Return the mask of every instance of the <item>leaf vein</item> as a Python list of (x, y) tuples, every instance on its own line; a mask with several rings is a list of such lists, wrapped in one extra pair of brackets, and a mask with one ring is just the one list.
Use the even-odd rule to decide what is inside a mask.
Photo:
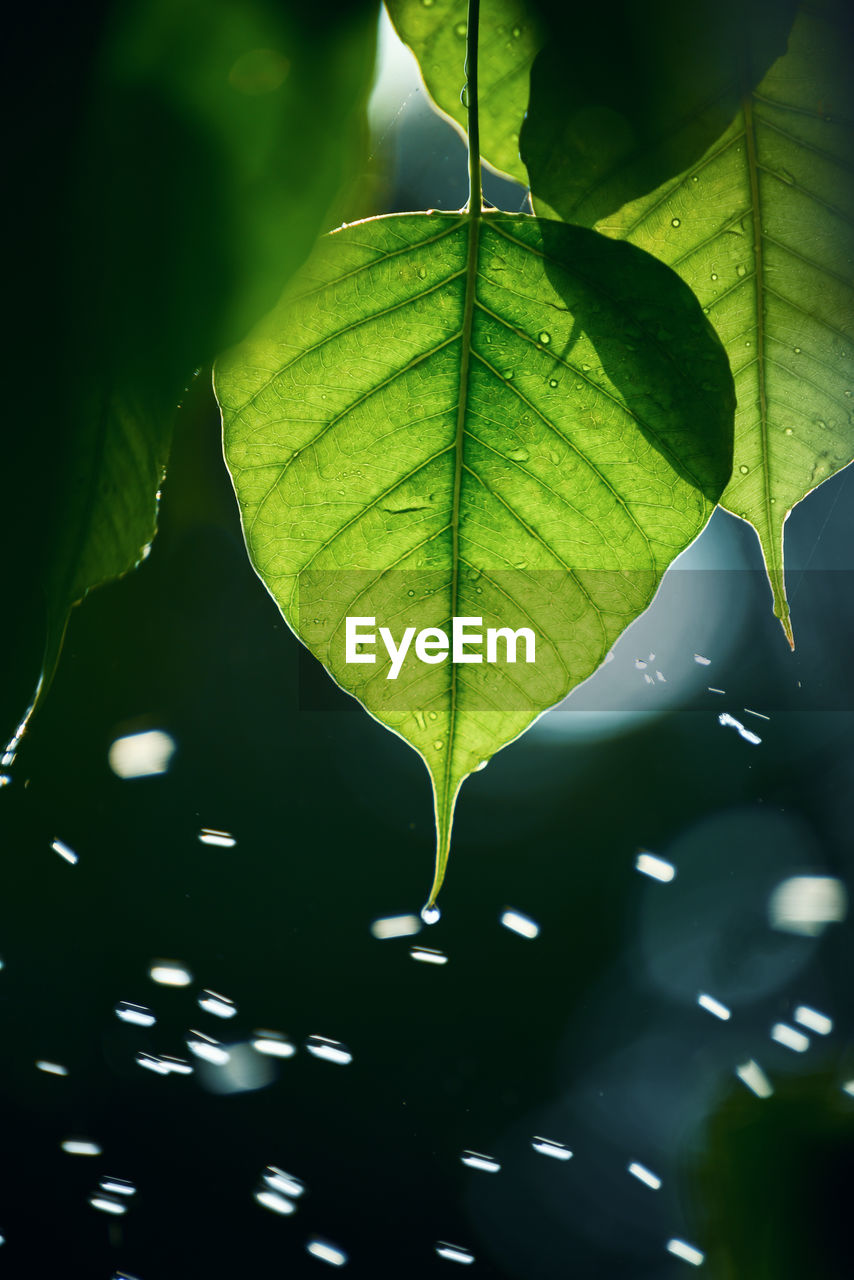
[(602, 473), (580, 448), (575, 444), (531, 401), (518, 390), (512, 383), (508, 383), (495, 368), (474, 350), (475, 356), (496, 378), (502, 385), (506, 386), (542, 420), (585, 464), (589, 469), (608, 490), (625, 511), (630, 521), (641, 536), (648, 549), (651, 564), (656, 563), (649, 539), (624, 499)]
[[(323, 429), (291, 456), (285, 463), (257, 506), (247, 532), (247, 540), (251, 538), (262, 509), (280, 483), (291, 466), (304, 450), (314, 446), (333, 428), (349, 414), (376, 394), (459, 338), (461, 333), (455, 333), (436, 346), (421, 354), (404, 367), (395, 371), (387, 378), (369, 389), (324, 425)], [(235, 472), (239, 474), (238, 467)]]

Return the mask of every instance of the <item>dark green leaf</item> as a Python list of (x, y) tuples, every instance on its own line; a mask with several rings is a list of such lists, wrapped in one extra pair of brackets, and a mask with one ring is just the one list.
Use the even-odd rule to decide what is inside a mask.
[(541, 0), (544, 46), (533, 67), (529, 110), (520, 144), (537, 212), (588, 226), (682, 171), (725, 131), (738, 108), (743, 84), (755, 85), (776, 57), (783, 53), (794, 12), (794, 0), (663, 0), (621, 0), (607, 6), (566, 6), (558, 0)]

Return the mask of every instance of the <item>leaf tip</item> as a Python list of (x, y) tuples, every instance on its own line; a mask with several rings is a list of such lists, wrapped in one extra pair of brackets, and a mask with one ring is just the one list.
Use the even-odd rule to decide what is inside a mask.
[(780, 623), (791, 651), (795, 650), (795, 644), (790, 612), (785, 590), (785, 585), (782, 570), (773, 574), (769, 572), (774, 600), (774, 613)]
[(775, 565), (771, 559), (768, 548), (760, 535), (766, 566), (766, 570), (772, 594), (774, 615), (779, 621), (791, 651), (795, 650), (795, 644), (789, 605), (786, 592), (785, 578), (782, 563), (782, 553), (780, 557), (779, 566)]
[(437, 839), (436, 844), (434, 878), (428, 897), (421, 911), (421, 918), (424, 923), (429, 925), (437, 922), (440, 917), (440, 909), (437, 904), (437, 899), (443, 883), (449, 854), (450, 842), (450, 823), (437, 822)]
[(436, 905), (438, 896), (443, 884), (449, 856), (455, 806), (462, 780), (458, 780), (455, 785), (449, 778), (444, 778), (440, 781), (428, 765), (433, 790), (436, 839), (434, 876), (429, 894), (421, 913), (422, 920), (428, 924), (436, 923), (440, 917), (440, 908)]

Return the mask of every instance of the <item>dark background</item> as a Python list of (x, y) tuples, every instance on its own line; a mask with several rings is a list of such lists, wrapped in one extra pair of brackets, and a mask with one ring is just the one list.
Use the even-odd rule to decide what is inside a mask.
[[(663, 1247), (675, 1235), (706, 1251), (701, 1275), (738, 1280), (837, 1280), (852, 1273), (847, 1214), (854, 1171), (854, 1100), (841, 1089), (853, 1077), (850, 925), (834, 924), (815, 940), (770, 930), (766, 904), (776, 884), (797, 873), (853, 879), (852, 472), (836, 476), (797, 508), (786, 529), (796, 653), (773, 619), (754, 534), (720, 511), (599, 676), (464, 786), (439, 924), (416, 938), (376, 941), (368, 928), (376, 917), (419, 910), (432, 876), (432, 816), (427, 776), (416, 755), (366, 716), (306, 659), (249, 566), (220, 449), (218, 416), (203, 372), (184, 402), (152, 555), (135, 574), (95, 593), (74, 613), (57, 679), (0, 797), (3, 848), (0, 935), (4, 1083), (0, 1252), (4, 1275), (158, 1279), (325, 1275), (304, 1244), (319, 1235), (346, 1249), (352, 1276), (441, 1276), (457, 1265), (435, 1257), (437, 1239), (469, 1247), (480, 1277), (594, 1277), (669, 1280), (692, 1272)], [(458, 207), (466, 198), (463, 144), (415, 101), (378, 135), (370, 167), (378, 208)], [(290, 1034), (300, 1049), (263, 1089), (215, 1093), (215, 1071), (161, 1078), (134, 1063), (139, 1050), (185, 1056), (188, 1027), (234, 1044), (264, 1026)], [(124, 782), (111, 773), (106, 753), (116, 736), (155, 726), (171, 734), (178, 747), (167, 775)], [(252, 1201), (262, 1169), (276, 1163), (308, 1185), (295, 1215), (281, 1219)], [(768, 1038), (803, 1003), (832, 1016), (834, 1032), (799, 1056)], [(138, 1190), (125, 1217), (109, 1218), (86, 1203), (104, 1174), (133, 1180)], [(181, 960), (195, 977), (186, 991), (154, 986), (146, 975), (156, 957)], [(302, 1048), (311, 1033), (341, 1040), (354, 1054), (348, 1067), (316, 1060)], [(679, 867), (672, 885), (657, 884), (633, 870), (638, 849), (650, 849)], [(733, 1074), (748, 1057), (761, 1063), (776, 1091), (760, 1101)], [(159, 1018), (152, 1030), (123, 1025), (113, 1013), (119, 999), (149, 1004)], [(229, 995), (240, 1012), (224, 1023), (197, 1009), (203, 986)], [(498, 924), (507, 905), (531, 914), (543, 932), (526, 941)], [(576, 1154), (564, 1164), (531, 1151), (534, 1133), (566, 1143)], [(500, 1173), (475, 1172), (459, 1162), (465, 1147), (495, 1155)], [(59, 1142), (80, 1135), (103, 1145), (98, 1159), (63, 1154)], [(652, 689), (634, 663), (651, 651), (669, 683)], [(753, 746), (717, 721), (727, 710), (763, 737)], [(202, 825), (235, 833), (233, 849), (199, 844)], [(704, 989), (732, 1008), (722, 1023), (695, 1004)], [(445, 967), (413, 963), (413, 942), (445, 951)], [(653, 1192), (625, 1172), (635, 1159), (664, 1179)], [(518, 210), (524, 193), (491, 182), (486, 196)], [(80, 854), (71, 867), (49, 847), (58, 837)], [(36, 1070), (36, 1058), (65, 1064), (65, 1079)]]

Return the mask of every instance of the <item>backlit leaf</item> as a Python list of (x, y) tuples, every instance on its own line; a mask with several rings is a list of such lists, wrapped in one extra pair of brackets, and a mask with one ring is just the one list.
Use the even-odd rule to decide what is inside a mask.
[(733, 126), (700, 160), (677, 179), (599, 224), (602, 232), (627, 238), (670, 264), (694, 290), (727, 349), (735, 380), (738, 402), (733, 476), (721, 504), (753, 525), (761, 542), (777, 614), (791, 644), (793, 639), (784, 582), (783, 525), (794, 504), (854, 458), (854, 90), (851, 10), (833, 0), (806, 7), (797, 19), (787, 55), (776, 63), (756, 90), (746, 95)]
[[(480, 140), (482, 157), (493, 167), (527, 186), (527, 174), (519, 155), (519, 132), (528, 103), (530, 67), (539, 46), (536, 20), (525, 0), (483, 0), (480, 11), (478, 72), (479, 78)], [(462, 75), (467, 29), (467, 0), (389, 0), (386, 7), (401, 40), (409, 46), (417, 58), (424, 82), (436, 105), (464, 132), (467, 128), (466, 109), (461, 99)]]
[[(647, 607), (669, 562), (701, 531), (730, 475), (733, 396), (726, 358), (689, 289), (651, 256), (585, 229), (509, 215), (413, 214), (354, 223), (324, 240), (271, 315), (216, 366), (215, 383), (223, 413), (225, 446), (252, 562), (294, 631), (343, 687), (423, 757), (434, 786), (437, 834), (434, 900), (445, 871), (454, 805), (461, 781), (595, 670), (623, 629)], [(426, 663), (410, 651), (394, 680), (382, 641), (365, 649), (376, 663), (346, 662), (346, 617), (373, 618), (399, 641), (405, 628), (450, 630), (452, 617), (480, 618), (481, 627), (533, 630), (536, 661), (509, 663), (502, 642), (496, 663)]]

